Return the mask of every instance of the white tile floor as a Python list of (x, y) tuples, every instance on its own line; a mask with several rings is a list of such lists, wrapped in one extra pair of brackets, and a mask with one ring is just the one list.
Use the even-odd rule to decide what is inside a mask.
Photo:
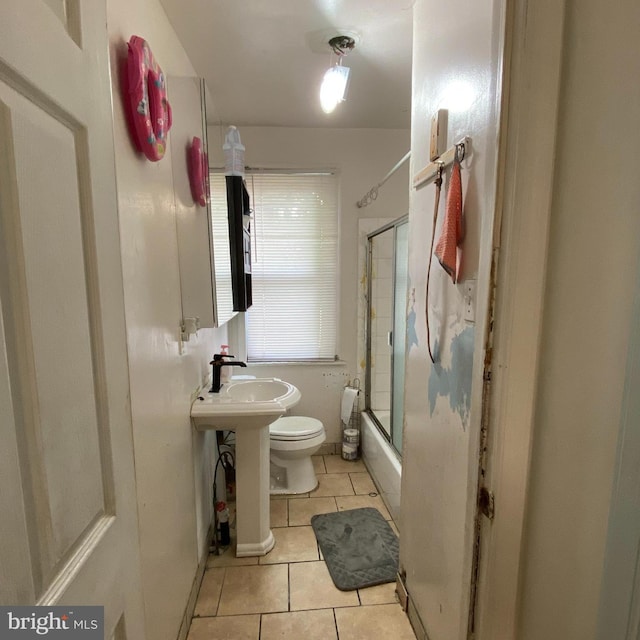
[(301, 496), (273, 496), (271, 502), (271, 524), (276, 542), (274, 549), (264, 557), (236, 558), (231, 547), (223, 555), (210, 555), (201, 587), (187, 640), (273, 640), (277, 639), (308, 640), (415, 640), (415, 635), (397, 600), (394, 582), (355, 591), (343, 592), (334, 586), (318, 547), (310, 522), (312, 515), (367, 506), (377, 507), (398, 533), (362, 461), (344, 461), (339, 455), (326, 455), (313, 458), (319, 482), (317, 490)]

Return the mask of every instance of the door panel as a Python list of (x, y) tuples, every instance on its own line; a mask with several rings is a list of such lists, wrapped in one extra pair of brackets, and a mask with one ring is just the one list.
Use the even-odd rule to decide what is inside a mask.
[(143, 638), (139, 581), (139, 565), (124, 318), (108, 72), (105, 4), (99, 1), (11, 0), (0, 7), (0, 289), (2, 336), (0, 369), (2, 494), (0, 505), (17, 515), (16, 522), (2, 525), (0, 548), (1, 604), (105, 604), (106, 637), (110, 637), (120, 619), (135, 637)]
[(80, 5), (80, 0), (44, 0), (44, 2), (53, 12), (62, 24), (71, 38), (80, 46), (81, 42)]
[[(55, 574), (58, 565), (91, 527), (106, 512), (105, 495), (112, 495), (111, 469), (103, 467), (102, 460), (111, 457), (100, 453), (99, 422), (105, 425), (105, 416), (99, 421), (93, 367), (101, 367), (102, 336), (94, 331), (93, 341), (90, 326), (99, 324), (89, 308), (84, 260), (95, 262), (95, 250), (84, 245), (83, 228), (92, 228), (91, 211), (81, 210), (78, 183), (80, 173), (77, 146), (86, 158), (82, 135), (77, 141), (75, 132), (5, 85), (0, 84), (0, 110), (4, 113), (2, 137), (5, 141), (5, 155), (15, 172), (13, 181), (7, 180), (7, 189), (13, 189), (13, 207), (6, 207), (4, 224), (9, 242), (7, 248), (8, 259), (14, 266), (13, 277), (8, 283), (14, 308), (21, 308), (19, 325), (14, 327), (17, 339), (10, 350), (12, 370), (23, 372), (16, 384), (20, 405), (21, 465), (31, 477), (29, 501), (35, 516), (35, 542), (39, 549), (40, 566), (34, 577), (36, 585), (43, 586), (41, 577)], [(108, 492), (103, 488), (103, 477), (108, 480)]]
[(17, 443), (15, 426), (15, 416), (11, 394), (2, 308), (2, 300), (0, 296), (0, 443), (0, 487), (0, 512), (4, 514), (12, 513), (12, 517), (4, 517), (0, 526), (0, 566), (3, 576), (11, 576), (11, 579), (0, 579), (0, 603), (33, 602), (35, 598), (32, 573), (25, 569), (31, 565), (23, 490), (17, 454)]

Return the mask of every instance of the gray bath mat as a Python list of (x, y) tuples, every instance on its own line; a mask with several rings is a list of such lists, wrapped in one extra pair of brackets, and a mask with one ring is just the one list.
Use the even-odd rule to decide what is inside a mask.
[(378, 510), (374, 508), (360, 508), (338, 512), (316, 515), (311, 518), (311, 524), (335, 586), (340, 590), (347, 591), (395, 581), (398, 568), (399, 545), (398, 538)]

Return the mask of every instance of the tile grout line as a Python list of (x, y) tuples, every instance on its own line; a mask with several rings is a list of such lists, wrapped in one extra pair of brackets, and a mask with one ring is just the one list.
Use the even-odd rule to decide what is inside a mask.
[[(316, 548), (317, 558), (313, 560), (292, 561), (264, 564), (259, 563), (253, 566), (271, 566), (275, 567), (282, 564), (287, 564), (287, 599), (288, 597), (287, 613), (293, 613), (291, 599), (292, 595), (291, 574), (291, 568), (292, 564), (299, 564), (307, 562), (313, 562), (324, 561), (320, 558), (321, 552), (320, 547), (316, 539)], [(220, 605), (227, 578), (226, 574), (229, 567), (217, 567), (223, 569), (222, 582), (218, 595), (214, 616), (199, 616), (202, 617), (218, 617)], [(291, 505), (290, 499), (287, 499), (285, 512), (286, 520), (286, 524), (283, 528), (295, 528), (309, 526), (310, 523), (298, 525), (290, 525), (291, 519), (290, 509)], [(328, 609), (332, 609), (333, 613), (336, 639), (339, 640), (340, 636), (337, 620), (337, 607), (325, 607)], [(259, 616), (258, 640), (262, 639), (262, 628), (266, 612), (258, 612)], [(350, 608), (357, 608), (365, 606), (362, 601), (360, 590), (356, 590), (358, 605), (344, 605)], [(321, 498), (330, 498), (338, 511), (338, 497), (348, 497), (346, 496), (317, 496)], [(359, 496), (355, 491), (355, 487), (351, 472), (346, 472), (348, 476), (353, 493), (349, 495)], [(387, 603), (375, 603), (368, 606), (377, 607)], [(313, 611), (316, 609), (299, 609), (300, 614), (306, 611)], [(310, 500), (311, 496), (308, 493), (305, 497)], [(247, 614), (231, 614), (232, 616), (239, 615), (249, 615)], [(394, 520), (390, 517), (390, 522), (395, 524)], [(364, 474), (369, 475), (368, 471), (364, 470)], [(202, 581), (199, 589), (199, 591), (202, 587)], [(337, 473), (346, 473), (338, 471)]]
[(226, 578), (226, 574), (227, 568), (225, 567), (224, 566), (223, 571), (222, 582), (219, 594), (217, 600), (215, 611), (215, 617), (217, 617), (219, 609), (222, 596), (222, 593), (224, 586)]
[(353, 493), (354, 495), (358, 495), (356, 493), (355, 485), (354, 487), (353, 481), (351, 477), (351, 473), (349, 472), (347, 472), (349, 479), (349, 481), (352, 487)]

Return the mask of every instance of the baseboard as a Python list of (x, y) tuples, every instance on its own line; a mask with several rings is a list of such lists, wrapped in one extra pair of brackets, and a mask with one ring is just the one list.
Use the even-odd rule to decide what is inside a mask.
[(337, 454), (340, 455), (342, 451), (342, 442), (332, 443), (334, 442), (326, 442), (321, 445), (318, 451), (315, 455), (333, 455)]
[(396, 581), (396, 592), (401, 606), (404, 612), (406, 613), (408, 609), (409, 599), (408, 593), (406, 587), (403, 575), (397, 572)]
[(416, 636), (416, 640), (430, 640), (427, 634), (421, 619), (410, 597), (408, 603), (407, 615)]
[(213, 529), (210, 527), (206, 539), (206, 544), (200, 559), (196, 572), (181, 624), (178, 632), (177, 640), (186, 640), (187, 635), (190, 627), (190, 623), (194, 612), (198, 594), (206, 567), (209, 554), (209, 550), (213, 539)]
[(409, 619), (417, 640), (429, 640), (423, 623), (411, 598), (406, 585), (406, 572), (401, 568), (396, 577), (396, 591), (401, 607)]

